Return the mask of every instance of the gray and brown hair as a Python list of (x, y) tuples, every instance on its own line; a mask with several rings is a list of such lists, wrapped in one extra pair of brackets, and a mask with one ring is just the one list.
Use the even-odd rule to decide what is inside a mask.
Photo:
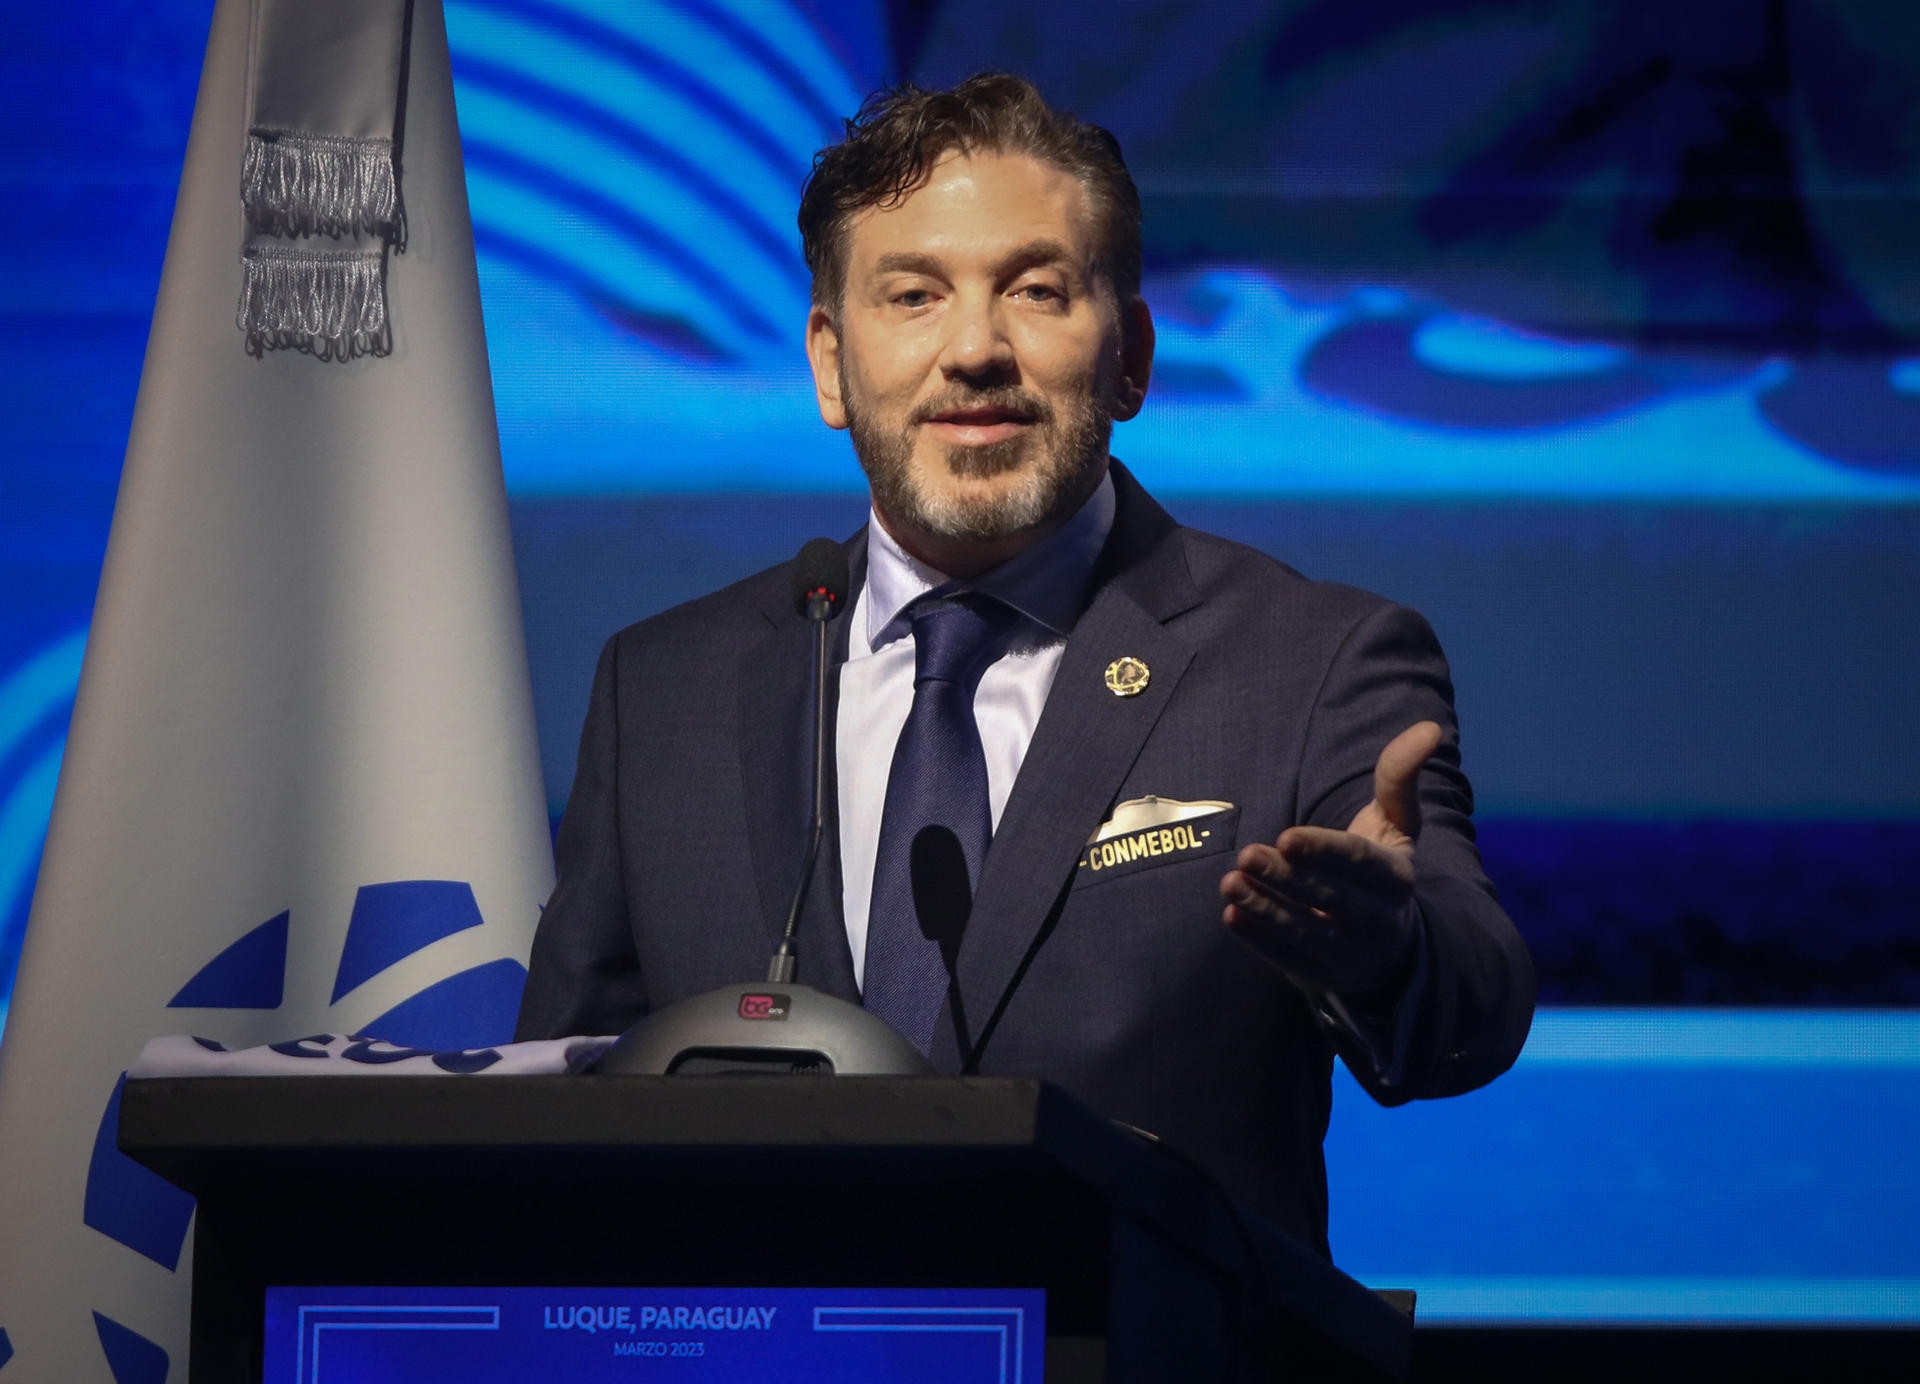
[(846, 124), (845, 140), (817, 152), (803, 190), (798, 219), (815, 305), (837, 314), (845, 290), (847, 229), (854, 216), (867, 209), (895, 207), (926, 182), (939, 159), (951, 151), (1026, 155), (1070, 173), (1087, 189), (1099, 226), (1100, 266), (1123, 306), (1139, 293), (1142, 261), (1140, 200), (1116, 139), (1105, 129), (1049, 107), (1031, 82), (1006, 73), (981, 73), (945, 90), (926, 90), (907, 85), (873, 93)]

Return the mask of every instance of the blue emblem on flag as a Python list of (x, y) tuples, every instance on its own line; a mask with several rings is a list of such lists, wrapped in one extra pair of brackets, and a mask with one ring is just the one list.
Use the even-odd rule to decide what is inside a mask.
[[(410, 1048), (446, 1052), (456, 1060), (447, 1070), (476, 1070), (497, 1060), (497, 1054), (470, 1051), (510, 1042), (526, 972), (518, 961), (504, 958), (466, 968), (425, 987), (361, 1028), (367, 1037)], [(361, 886), (343, 940), (332, 995), (335, 1002), (397, 963), (450, 935), (484, 924), (470, 884), (462, 881), (410, 880)], [(109, 1096), (97, 1129), (87, 1180), (83, 1216), (85, 1224), (171, 1271), (176, 1272), (195, 1204), (192, 1197), (120, 1152), (116, 1143), (123, 1073)], [(292, 916), (284, 911), (246, 931), (194, 973), (169, 1002), (169, 1008), (272, 1010), (282, 1005)], [(116, 1384), (164, 1384), (169, 1366), (165, 1350), (97, 1311), (96, 1328)], [(4, 1332), (0, 1332), (0, 1368), (13, 1353)]]

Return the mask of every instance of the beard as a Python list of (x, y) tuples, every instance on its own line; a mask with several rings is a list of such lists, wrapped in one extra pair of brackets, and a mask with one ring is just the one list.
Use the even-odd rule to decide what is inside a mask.
[[(881, 425), (856, 404), (842, 355), (839, 381), (853, 447), (869, 482), (875, 507), (894, 521), (946, 539), (987, 543), (1046, 528), (1069, 517), (1082, 501), (1108, 452), (1117, 369), (1103, 369), (1089, 390), (1064, 411), (1012, 385), (958, 386), (918, 406), (897, 430)], [(939, 461), (953, 477), (984, 479), (1018, 472), (1014, 482), (989, 494), (947, 494), (924, 484), (912, 466), (915, 427), (946, 411), (957, 409), (1001, 409), (1029, 419), (1031, 426), (1019, 436), (978, 446), (944, 445)]]

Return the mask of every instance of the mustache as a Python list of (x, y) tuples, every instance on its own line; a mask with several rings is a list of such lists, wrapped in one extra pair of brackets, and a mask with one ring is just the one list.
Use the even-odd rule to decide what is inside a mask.
[(923, 424), (949, 412), (990, 410), (1009, 414), (1028, 422), (1052, 422), (1053, 410), (1045, 400), (1012, 386), (994, 386), (984, 388), (949, 391), (926, 401), (913, 409), (909, 419), (911, 424)]

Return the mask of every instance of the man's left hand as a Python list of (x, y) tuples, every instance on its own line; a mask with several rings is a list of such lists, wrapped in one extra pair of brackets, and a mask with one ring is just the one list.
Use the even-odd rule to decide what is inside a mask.
[(1374, 798), (1344, 830), (1305, 826), (1289, 827), (1272, 846), (1253, 844), (1240, 851), (1235, 868), (1221, 879), (1225, 923), (1245, 942), (1304, 989), (1337, 994), (1368, 1008), (1373, 1001), (1390, 1008), (1413, 966), (1417, 909), (1413, 898), (1415, 842), (1420, 831), (1418, 772), (1443, 740), (1440, 725), (1425, 720), (1403, 731), (1384, 748), (1376, 764)]

